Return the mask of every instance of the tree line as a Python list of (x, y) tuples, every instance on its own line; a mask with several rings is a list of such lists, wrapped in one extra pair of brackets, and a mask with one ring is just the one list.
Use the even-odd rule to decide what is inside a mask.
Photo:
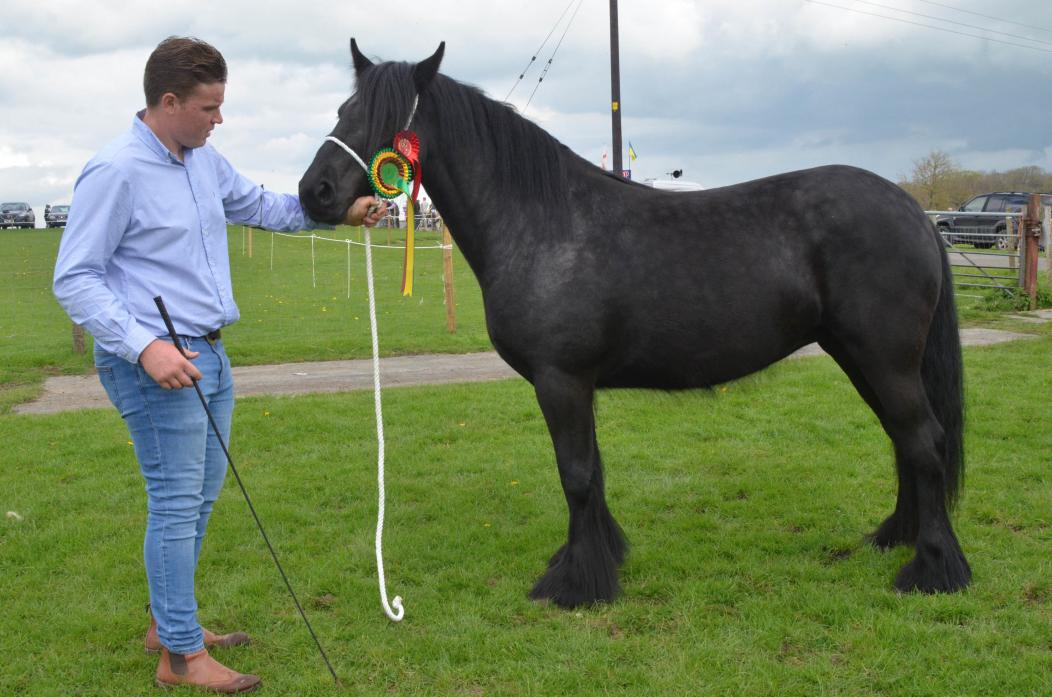
[(1040, 193), (1052, 193), (1052, 173), (1036, 166), (1022, 167), (1002, 172), (996, 171), (983, 172), (963, 169), (946, 153), (940, 150), (935, 150), (915, 162), (910, 178), (897, 184), (912, 195), (925, 210), (955, 210), (975, 195), (998, 191), (1010, 191)]

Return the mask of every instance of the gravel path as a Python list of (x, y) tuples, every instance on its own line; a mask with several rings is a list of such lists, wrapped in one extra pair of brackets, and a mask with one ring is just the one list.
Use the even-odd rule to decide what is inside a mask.
[[(255, 366), (233, 367), (236, 396), (308, 394), (373, 389), (372, 360), (366, 359)], [(411, 385), (427, 385), (498, 380), (518, 376), (493, 352), (466, 354), (439, 354), (385, 358), (380, 361), (381, 381), (384, 388)], [(89, 408), (107, 408), (112, 407), (96, 376), (91, 375), (50, 377), (45, 382), (43, 393), (38, 400), (13, 407), (17, 414), (47, 414)], [(962, 330), (962, 341), (967, 346), (986, 345), (1029, 338), (1033, 335), (986, 329), (970, 328)], [(793, 354), (792, 358), (822, 355), (821, 349), (814, 343)]]

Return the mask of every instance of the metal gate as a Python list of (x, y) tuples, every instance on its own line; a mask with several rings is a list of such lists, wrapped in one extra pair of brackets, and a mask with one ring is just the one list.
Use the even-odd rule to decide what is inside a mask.
[[(967, 213), (968, 218), (990, 218), (989, 225), (976, 224), (971, 226), (942, 225), (939, 220), (961, 215), (960, 211), (926, 211), (943, 240), (953, 269), (957, 294), (964, 297), (981, 297), (967, 291), (990, 289), (1016, 293), (1023, 288), (1027, 266), (1026, 251), (1028, 247), (1022, 240), (1024, 212), (1006, 213)], [(1041, 248), (1048, 250), (1049, 213), (1046, 207), (1042, 220)], [(999, 225), (1003, 221), (1003, 230)]]

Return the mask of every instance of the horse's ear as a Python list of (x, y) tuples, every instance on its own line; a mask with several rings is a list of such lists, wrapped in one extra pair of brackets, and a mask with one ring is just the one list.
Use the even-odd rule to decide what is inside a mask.
[(357, 45), (356, 40), (352, 37), (350, 41), (350, 48), (354, 67), (357, 73), (361, 73), (366, 69), (371, 67), (375, 64), (361, 53)]
[(418, 93), (423, 92), (427, 86), (431, 83), (437, 73), (444, 54), (445, 41), (443, 41), (432, 56), (417, 64), (414, 68), (413, 73), (414, 83)]

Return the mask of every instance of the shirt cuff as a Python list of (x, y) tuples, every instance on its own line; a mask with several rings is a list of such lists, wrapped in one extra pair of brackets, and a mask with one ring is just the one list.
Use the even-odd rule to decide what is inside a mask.
[(336, 229), (336, 225), (331, 225), (315, 221), (307, 215), (306, 210), (303, 211), (304, 223), (303, 230), (310, 230), (316, 229), (325, 230), (332, 230)]
[(145, 329), (140, 326), (136, 326), (124, 343), (124, 352), (121, 357), (131, 363), (137, 363), (142, 352), (151, 343), (158, 338)]

